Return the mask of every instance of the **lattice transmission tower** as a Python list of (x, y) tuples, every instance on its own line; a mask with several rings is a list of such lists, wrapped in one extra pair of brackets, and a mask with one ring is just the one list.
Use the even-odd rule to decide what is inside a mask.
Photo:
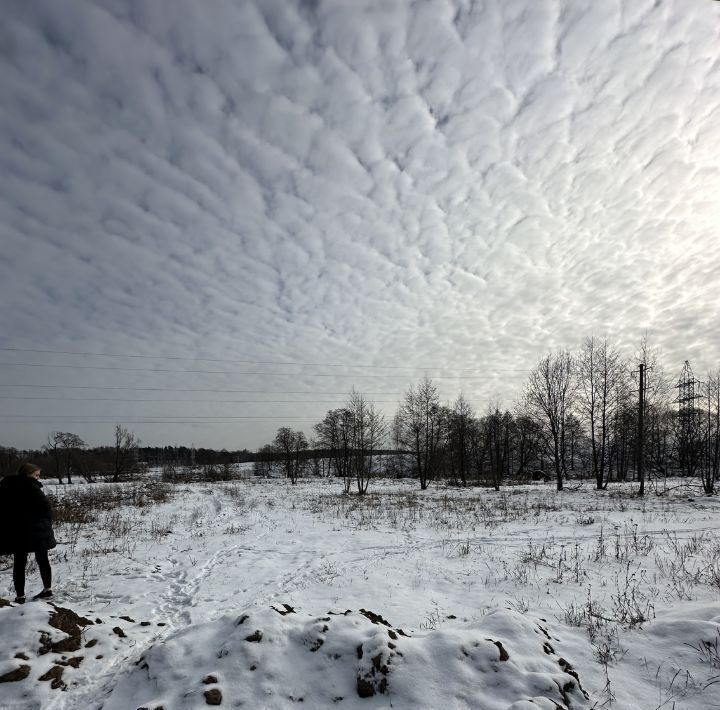
[(695, 403), (704, 396), (701, 391), (703, 383), (695, 378), (690, 363), (686, 360), (675, 388), (678, 389), (678, 395), (674, 401), (678, 406), (678, 454), (681, 467), (686, 473), (691, 474), (697, 465), (699, 428), (700, 420), (700, 409)]
[(701, 387), (703, 383), (695, 378), (690, 363), (686, 360), (675, 388), (679, 390), (677, 398), (673, 401), (679, 405), (679, 413), (681, 414), (690, 412), (696, 408), (694, 404), (695, 401), (702, 398)]

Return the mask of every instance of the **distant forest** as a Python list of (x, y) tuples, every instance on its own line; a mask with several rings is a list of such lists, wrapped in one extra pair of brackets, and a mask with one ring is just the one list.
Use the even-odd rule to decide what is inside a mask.
[(131, 477), (146, 467), (161, 467), (169, 465), (178, 467), (201, 466), (220, 466), (254, 461), (257, 455), (247, 449), (230, 451), (182, 446), (149, 447), (139, 445), (134, 434), (120, 425), (116, 425), (113, 445), (94, 447), (88, 447), (78, 435), (68, 432), (52, 432), (48, 437), (48, 443), (40, 449), (22, 451), (9, 447), (0, 447), (0, 476), (12, 473), (21, 461), (30, 460), (42, 467), (46, 477), (54, 477), (61, 481), (72, 482), (74, 476), (91, 481), (98, 478), (120, 480)]

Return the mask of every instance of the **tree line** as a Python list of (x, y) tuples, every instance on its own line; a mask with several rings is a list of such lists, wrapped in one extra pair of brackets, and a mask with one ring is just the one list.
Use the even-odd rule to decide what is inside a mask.
[(99, 479), (117, 482), (135, 477), (150, 467), (165, 467), (222, 466), (254, 460), (256, 455), (246, 449), (235, 451), (219, 450), (181, 446), (167, 446), (157, 447), (141, 446), (137, 435), (118, 423), (114, 428), (112, 443), (106, 446), (88, 447), (83, 439), (77, 434), (70, 432), (53, 431), (48, 436), (46, 444), (41, 449), (21, 451), (11, 447), (0, 447), (0, 476), (13, 472), (22, 460), (31, 460), (39, 465), (47, 475), (55, 477), (59, 483), (72, 483), (75, 476), (87, 482), (94, 482)]
[(46, 443), (41, 449), (20, 451), (10, 447), (0, 447), (0, 475), (6, 475), (13, 472), (21, 460), (29, 459), (40, 466), (46, 475), (54, 476), (61, 483), (72, 483), (75, 476), (80, 477), (88, 482), (93, 482), (99, 477), (117, 482), (137, 474), (142, 469), (138, 453), (138, 440), (134, 433), (119, 424), (115, 427), (112, 445), (92, 448), (88, 448), (80, 436), (71, 432), (52, 431), (49, 435)]
[(720, 368), (707, 374), (699, 395), (683, 403), (661, 363), (659, 355), (643, 338), (635, 355), (628, 357), (607, 338), (586, 337), (576, 351), (560, 350), (541, 357), (529, 374), (521, 395), (512, 409), (492, 405), (482, 412), (476, 412), (461, 393), (453, 403), (442, 403), (436, 386), (429, 377), (409, 387), (392, 417), (386, 417), (365, 395), (352, 391), (343, 407), (328, 410), (310, 433), (280, 426), (273, 440), (255, 452), (217, 450), (182, 446), (142, 447), (135, 434), (118, 423), (110, 446), (88, 448), (77, 433), (52, 432), (42, 450), (25, 452), (0, 447), (0, 472), (10, 472), (21, 458), (31, 458), (61, 482), (71, 482), (74, 475), (91, 482), (99, 477), (116, 482), (136, 475), (148, 466), (168, 468), (201, 466), (229, 468), (230, 464), (253, 461), (256, 475), (283, 475), (293, 484), (303, 475), (333, 476), (342, 480), (345, 492), (366, 493), (374, 475), (415, 476), (423, 490), (434, 480), (456, 485), (487, 485), (496, 489), (510, 481), (553, 480), (561, 491), (569, 477), (593, 478), (598, 490), (615, 481), (638, 481), (640, 495), (644, 492), (645, 478), (677, 475), (698, 478), (706, 494), (714, 493), (720, 473)]
[[(677, 403), (676, 389), (662, 367), (658, 353), (643, 339), (636, 354), (627, 358), (608, 338), (586, 337), (577, 351), (559, 350), (540, 359), (529, 375), (521, 396), (512, 410), (495, 405), (477, 414), (462, 394), (451, 404), (442, 404), (436, 386), (429, 377), (409, 387), (394, 416), (389, 420), (363, 395), (352, 391), (345, 406), (331, 410), (313, 427), (313, 436), (281, 426), (273, 441), (260, 449), (256, 467), (262, 475), (278, 469), (293, 483), (307, 471), (339, 477), (348, 493), (354, 485), (359, 495), (366, 492), (373, 474), (405, 473), (416, 477), (422, 489), (439, 479), (454, 485), (483, 484), (499, 489), (504, 482), (537, 479), (553, 480), (561, 491), (569, 477), (593, 478), (597, 489), (604, 489), (612, 481), (639, 481), (639, 494), (644, 492), (645, 477), (689, 476), (699, 478), (705, 493), (713, 494), (720, 474), (720, 369), (707, 373), (700, 396), (683, 404)], [(384, 446), (396, 454), (377, 457)], [(638, 374), (642, 368), (642, 393), (640, 398)]]

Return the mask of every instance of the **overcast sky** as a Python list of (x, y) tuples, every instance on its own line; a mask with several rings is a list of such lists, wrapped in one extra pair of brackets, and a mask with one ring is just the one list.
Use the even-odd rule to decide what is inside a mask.
[[(631, 355), (645, 330), (674, 374), (688, 357), (699, 375), (720, 363), (720, 3), (709, 0), (379, 0), (229, 1), (11, 0), (4, 3), (0, 35), (0, 232), (0, 445), (41, 446), (50, 430), (73, 431), (92, 444), (108, 443), (114, 422), (127, 422), (145, 443), (254, 448), (270, 440), (279, 425), (309, 429), (354, 386), (390, 413), (408, 386), (424, 374), (434, 376), (446, 401), (463, 392), (481, 412), (494, 398), (511, 407), (530, 368), (550, 349), (576, 347), (584, 335), (608, 335)], [(195, 403), (117, 400), (203, 400)]]

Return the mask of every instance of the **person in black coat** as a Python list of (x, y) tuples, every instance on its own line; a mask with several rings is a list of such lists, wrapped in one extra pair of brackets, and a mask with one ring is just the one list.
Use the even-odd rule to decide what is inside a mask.
[(16, 594), (15, 603), (25, 603), (25, 571), (29, 552), (34, 552), (43, 583), (43, 591), (36, 595), (33, 599), (44, 599), (52, 597), (52, 575), (47, 551), (57, 546), (53, 531), (51, 509), (40, 482), (41, 469), (34, 464), (24, 463), (19, 466), (16, 475), (7, 476), (0, 481), (0, 553), (14, 555), (13, 578)]

